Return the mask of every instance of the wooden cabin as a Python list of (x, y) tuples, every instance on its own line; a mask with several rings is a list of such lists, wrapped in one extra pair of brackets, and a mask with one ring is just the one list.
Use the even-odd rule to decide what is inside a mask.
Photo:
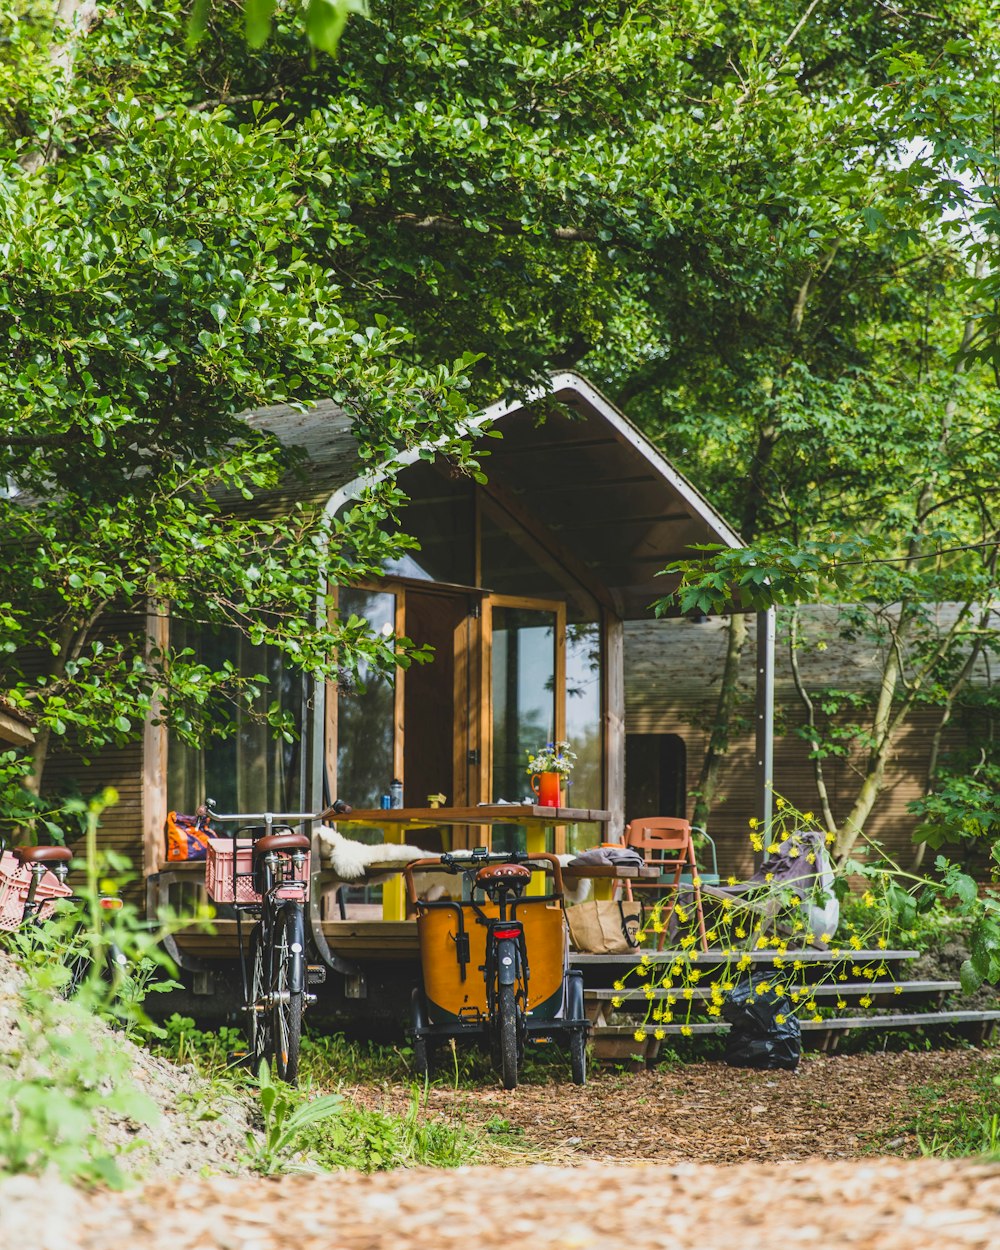
[[(338, 795), (359, 808), (377, 808), (395, 778), (402, 782), (405, 807), (426, 807), (429, 795), (444, 794), (451, 808), (523, 799), (528, 789), (526, 755), (553, 739), (568, 739), (578, 755), (566, 806), (609, 814), (602, 823), (557, 826), (548, 837), (557, 850), (578, 850), (622, 832), (625, 808), (624, 626), (650, 617), (650, 604), (671, 587), (657, 572), (698, 544), (740, 545), (737, 535), (622, 413), (579, 375), (563, 372), (529, 405), (500, 403), (484, 415), (503, 438), (490, 442), (485, 485), (411, 452), (399, 480), (410, 501), (402, 516), (403, 529), (420, 543), (375, 584), (339, 588), (339, 610), (366, 618), (374, 630), (404, 635), (434, 648), (434, 661), (399, 671), (394, 684), (372, 676), (363, 689), (319, 688), (249, 642), (203, 632), (186, 622), (156, 614), (146, 622), (150, 639), (188, 645), (212, 660), (231, 659), (246, 674), (268, 673), (262, 701), (280, 700), (303, 728), (296, 742), (274, 741), (251, 715), (243, 717), (234, 735), (198, 751), (170, 740), (164, 728), (150, 723), (139, 746), (94, 760), (94, 775), (118, 788), (123, 800), (105, 815), (105, 838), (143, 870), (151, 902), (184, 903), (184, 876), (164, 864), (164, 821), (168, 810), (191, 811), (208, 794), (222, 811), (317, 811)], [(257, 501), (268, 509), (294, 497), (321, 504), (333, 517), (357, 499), (365, 484), (348, 417), (330, 401), (303, 412), (282, 405), (247, 414), (247, 421), (304, 452), (304, 470), (287, 483), (282, 497)], [(194, 974), (210, 971), (221, 938), (180, 946), (181, 964)], [(335, 928), (318, 936), (321, 953), (339, 971), (351, 966), (358, 942), (338, 948)], [(364, 939), (392, 963), (395, 937), (388, 926)], [(494, 823), (490, 830), (495, 846), (513, 845), (525, 830)], [(419, 844), (433, 852), (456, 831), (422, 829)]]

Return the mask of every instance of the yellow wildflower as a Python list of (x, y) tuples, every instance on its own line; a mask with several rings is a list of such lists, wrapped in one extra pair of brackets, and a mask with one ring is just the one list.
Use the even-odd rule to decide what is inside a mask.
[(814, 814), (810, 811), (809, 811), (802, 814), (802, 818), (804, 822), (810, 822), (814, 820)]
[(768, 854), (776, 854), (780, 849), (779, 843), (772, 841), (768, 846)]
[(635, 1041), (640, 1042), (645, 1041), (645, 1030), (641, 1029), (636, 1029), (633, 1035)]
[(623, 1000), (620, 996), (612, 997), (611, 1003), (612, 1007), (616, 1009), (620, 1008), (623, 1004)]
[[(734, 886), (738, 884), (738, 879), (734, 876), (729, 876), (727, 879), (727, 884), (730, 886)], [(732, 906), (732, 900), (728, 899), (724, 901), (730, 906)]]
[(763, 850), (764, 843), (763, 836), (759, 834), (751, 834), (750, 839), (752, 847), (758, 853)]
[(657, 1028), (654, 1032), (654, 1036), (656, 1040), (662, 1041), (666, 1035), (665, 1030), (661, 1028)]
[(691, 969), (688, 974), (688, 978), (691, 983), (697, 983), (700, 979), (702, 975), (702, 971), (697, 969)]
[(778, 1013), (775, 1017), (775, 1022), (779, 1024), (785, 1023), (787, 1017), (782, 1013)]
[(707, 1013), (709, 1016), (718, 1017), (721, 1013), (721, 1007), (717, 1005), (712, 1005), (707, 1008)]
[(769, 883), (773, 882), (774, 878), (774, 874), (771, 872), (765, 873), (765, 882)]
[(616, 980), (613, 984), (613, 990), (620, 991), (624, 989), (624, 983), (620, 980)]
[(836, 835), (833, 831), (828, 831), (825, 836), (825, 841), (827, 845), (832, 845), (836, 840)]
[(686, 1037), (692, 1036), (692, 1030), (689, 1026), (685, 1025), (681, 1027), (681, 1034)]
[(859, 1005), (863, 1008), (869, 1008), (872, 1004), (873, 1000), (870, 995), (865, 994), (859, 1001)]
[(750, 818), (748, 822), (750, 829), (757, 829), (760, 823), (757, 818)]
[(836, 1001), (836, 1005), (839, 1010), (843, 1010), (847, 1005), (846, 1000), (838, 997)]

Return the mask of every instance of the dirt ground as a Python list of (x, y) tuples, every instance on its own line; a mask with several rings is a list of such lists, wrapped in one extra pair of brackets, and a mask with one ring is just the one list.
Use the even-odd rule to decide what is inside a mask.
[[(871, 1154), (914, 1155), (919, 1153), (915, 1121), (920, 1114), (925, 1140), (932, 1135), (935, 1098), (921, 1089), (947, 1087), (950, 1102), (977, 1100), (970, 1078), (987, 1064), (1000, 1073), (1000, 1052), (969, 1049), (839, 1056), (805, 1055), (796, 1073), (733, 1069), (720, 1062), (687, 1064), (636, 1072), (597, 1072), (583, 1089), (568, 1083), (525, 1084), (510, 1093), (493, 1085), (474, 1090), (435, 1086), (428, 1093), (429, 1112), (484, 1129), (497, 1162), (523, 1162), (527, 1158), (550, 1163), (643, 1162), (726, 1164), (793, 1161), (811, 1158), (842, 1159)], [(364, 1103), (403, 1109), (410, 1094), (402, 1090), (379, 1091), (361, 1085), (350, 1090), (350, 1096)]]
[[(486, 1167), (263, 1178), (249, 1175), (157, 1179), (124, 1194), (87, 1194), (48, 1179), (17, 1177), (0, 1184), (0, 1248), (29, 1245), (39, 1250), (105, 1250), (108, 1245), (145, 1250), (461, 1250), (521, 1246), (529, 1250), (609, 1250), (637, 1246), (649, 1250), (769, 1250), (794, 1243), (822, 1250), (995, 1250), (1000, 1244), (1000, 1166), (918, 1157), (917, 1123), (926, 1140), (940, 1111), (938, 1090), (982, 1113), (971, 1078), (1000, 1064), (998, 1052), (959, 1051), (806, 1058), (796, 1074), (743, 1071), (710, 1062), (652, 1071), (598, 1073), (583, 1090), (563, 1080), (524, 1085), (509, 1094), (496, 1087), (428, 1090), (427, 1113), (463, 1122), (483, 1135)], [(360, 1102), (403, 1110), (412, 1096), (408, 1087), (364, 1085), (343, 1090)]]

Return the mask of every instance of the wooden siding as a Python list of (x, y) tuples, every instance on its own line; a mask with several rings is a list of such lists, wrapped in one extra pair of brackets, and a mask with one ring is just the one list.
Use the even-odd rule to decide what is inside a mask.
[[(625, 650), (627, 734), (678, 733), (685, 741), (687, 753), (688, 813), (693, 805), (689, 792), (696, 785), (717, 700), (726, 643), (725, 621), (714, 620), (701, 624), (679, 621), (626, 623)], [(709, 829), (717, 844), (722, 875), (746, 876), (754, 865), (747, 822), (755, 813), (754, 739), (753, 735), (755, 624), (751, 619), (748, 640), (742, 657), (737, 727), (725, 760)], [(921, 796), (929, 749), (937, 718), (934, 709), (917, 707), (898, 738), (886, 771), (886, 783), (865, 829), (905, 866), (913, 853), (912, 834), (917, 822), (906, 806)], [(819, 804), (806, 744), (794, 733), (805, 718), (792, 683), (787, 654), (787, 639), (779, 629), (775, 675), (776, 697), (774, 760), (774, 790), (801, 810), (817, 812)], [(878, 673), (872, 653), (860, 642), (855, 650), (832, 639), (826, 651), (811, 650), (799, 657), (807, 690), (830, 684), (855, 691), (872, 689)], [(850, 759), (827, 759), (824, 770), (835, 820), (843, 820), (857, 791), (859, 754)], [(825, 609), (812, 609), (814, 630), (829, 625)], [(946, 737), (946, 746), (963, 744), (966, 733), (958, 726)]]
[[(89, 799), (107, 787), (113, 787), (119, 794), (118, 803), (104, 811), (100, 828), (100, 844), (128, 857), (135, 871), (141, 873), (143, 865), (143, 823), (142, 748), (140, 742), (122, 749), (107, 749), (94, 753), (85, 759), (66, 752), (56, 752), (50, 755), (44, 778), (44, 792), (52, 797), (68, 793), (78, 793)], [(82, 853), (82, 846), (73, 843), (75, 851)]]

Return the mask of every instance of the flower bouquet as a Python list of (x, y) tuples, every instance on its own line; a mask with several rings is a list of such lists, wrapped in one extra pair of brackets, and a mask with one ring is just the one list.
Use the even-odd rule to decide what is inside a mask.
[(549, 742), (534, 754), (529, 752), (526, 771), (530, 776), (532, 789), (536, 795), (540, 806), (560, 807), (562, 779), (569, 776), (577, 757), (570, 747), (568, 741)]

